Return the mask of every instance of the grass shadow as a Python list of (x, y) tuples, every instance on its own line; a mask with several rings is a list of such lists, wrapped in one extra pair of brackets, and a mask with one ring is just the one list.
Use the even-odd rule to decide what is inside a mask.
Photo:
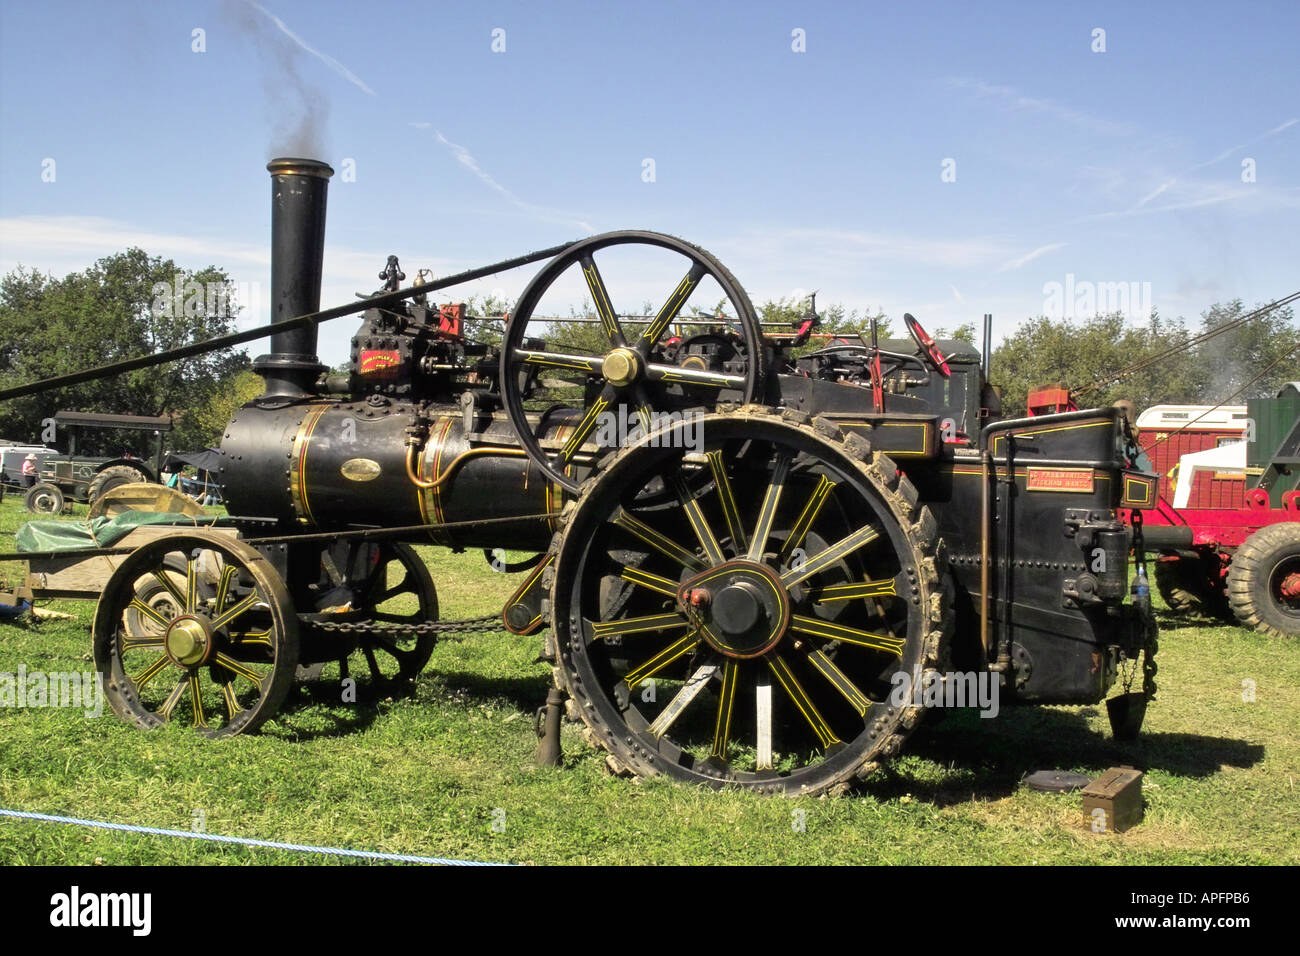
[(505, 678), (485, 675), (469, 671), (433, 671), (431, 676), (448, 692), (458, 697), (479, 699), (485, 701), (500, 700), (513, 706), (528, 715), (535, 713), (538, 708), (544, 705), (551, 682), (547, 675)]
[[(1145, 732), (1134, 742), (1119, 741), (1097, 731), (1087, 722), (1098, 710), (1068, 711), (1056, 708), (1023, 706), (1007, 708), (994, 720), (981, 719), (975, 711), (953, 711), (941, 721), (924, 722), (907, 742), (903, 756), (861, 784), (863, 791), (883, 800), (907, 794), (939, 806), (982, 800), (999, 800), (1018, 790), (1025, 775), (1036, 770), (1068, 769), (1095, 775), (1110, 767), (1128, 765), (1144, 771), (1159, 770), (1182, 777), (1208, 777), (1226, 766), (1245, 769), (1262, 761), (1266, 748), (1240, 739), (1185, 733)], [(937, 780), (932, 766), (915, 766), (909, 756), (940, 765)]]

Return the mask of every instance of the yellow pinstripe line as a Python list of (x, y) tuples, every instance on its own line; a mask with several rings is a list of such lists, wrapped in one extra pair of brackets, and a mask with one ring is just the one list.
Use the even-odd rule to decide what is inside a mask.
[(880, 635), (845, 627), (831, 622), (794, 614), (791, 621), (791, 629), (802, 633), (834, 640), (840, 640), (888, 653), (893, 653), (901, 659), (904, 640), (890, 636)]
[(811, 663), (845, 698), (861, 716), (865, 716), (870, 707), (870, 702), (841, 670), (819, 650), (813, 650), (808, 655)]
[(692, 633), (688, 633), (635, 670), (624, 676), (623, 681), (629, 690), (634, 688), (643, 680), (651, 676), (690, 651), (699, 644), (699, 638)]
[(768, 665), (802, 714), (812, 727), (824, 746), (828, 747), (840, 741), (815, 707), (784, 659), (778, 656), (767, 660)]

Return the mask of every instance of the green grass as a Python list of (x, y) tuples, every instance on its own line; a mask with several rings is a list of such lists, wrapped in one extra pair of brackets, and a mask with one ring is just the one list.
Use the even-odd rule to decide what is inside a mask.
[[(189, 830), (199, 809), (209, 832), (311, 844), (482, 860), (549, 863), (1300, 863), (1300, 646), (1203, 621), (1174, 619), (1161, 612), (1160, 698), (1150, 707), (1142, 740), (1126, 745), (1110, 740), (1104, 707), (1009, 708), (992, 721), (964, 711), (919, 728), (894, 766), (875, 775), (855, 797), (788, 801), (611, 777), (571, 724), (564, 729), (565, 767), (561, 772), (533, 766), (532, 714), (545, 696), (548, 668), (535, 662), (539, 641), (496, 633), (440, 643), (412, 698), (344, 706), (327, 682), (295, 690), (281, 714), (256, 734), (212, 743), (177, 725), (147, 734), (129, 728), (110, 713), (89, 721), (77, 709), (0, 710), (0, 807)], [(319, 863), (331, 858), (5, 819), (0, 820), (0, 864)], [(1095, 773), (1126, 762), (1145, 769), (1146, 820), (1123, 835), (1095, 835), (1083, 828), (1079, 795), (1039, 794), (1018, 785), (1025, 771), (1047, 767)], [(89, 670), (91, 603), (53, 601), (49, 607), (76, 615), (72, 621), (0, 624), (0, 669)], [(497, 611), (517, 581), (491, 572), (481, 554), (426, 550), (447, 618)], [(0, 548), (10, 551), (13, 531), (28, 517), (12, 495), (0, 503)], [(0, 564), (0, 578), (16, 584), (21, 564)], [(1242, 701), (1244, 679), (1256, 681), (1256, 702)], [(504, 810), (504, 832), (491, 828), (496, 810)], [(806, 829), (795, 830), (795, 810), (803, 810)]]

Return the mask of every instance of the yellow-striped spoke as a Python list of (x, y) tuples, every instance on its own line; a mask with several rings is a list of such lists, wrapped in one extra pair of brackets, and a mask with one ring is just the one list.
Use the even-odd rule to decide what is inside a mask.
[(771, 480), (763, 500), (753, 536), (750, 542), (747, 556), (750, 561), (761, 562), (766, 544), (774, 523), (791, 462), (789, 453), (782, 453), (777, 456)]
[(623, 565), (619, 573), (621, 578), (650, 590), (675, 598), (677, 593), (677, 583), (665, 577), (641, 569)]
[(714, 565), (721, 564), (725, 559), (721, 547), (708, 523), (698, 499), (694, 497), (679, 471), (672, 475), (670, 482), (709, 561)]
[(569, 463), (596, 425), (600, 417), (612, 402), (612, 389), (607, 386), (605, 392), (598, 396), (560, 450), (559, 459), (562, 464)]
[(133, 597), (129, 605), (140, 613), (153, 621), (161, 627), (165, 629), (170, 623), (169, 619), (137, 597)]
[(613, 523), (628, 532), (667, 557), (692, 570), (704, 570), (707, 566), (697, 556), (621, 508), (619, 512), (613, 519)]
[(660, 614), (632, 617), (600, 622), (591, 622), (592, 640), (602, 640), (611, 637), (651, 631), (670, 631), (686, 627), (688, 623), (683, 616), (675, 612), (669, 612)]
[(233, 682), (227, 681), (222, 684), (222, 693), (228, 716), (233, 719), (243, 709), (239, 704), (236, 698), (233, 686)]
[(198, 600), (198, 576), (196, 559), (191, 554), (186, 563), (186, 594), (184, 603), (185, 611), (188, 615), (196, 612)]
[(792, 615), (790, 629), (812, 636), (853, 644), (896, 655), (901, 659), (905, 641), (890, 634), (876, 634), (826, 620), (798, 615)]
[(259, 602), (259, 596), (257, 592), (253, 592), (212, 619), (210, 626), (214, 630), (228, 625)]
[(215, 601), (213, 608), (213, 613), (220, 613), (224, 608), (230, 593), (230, 587), (238, 570), (237, 566), (228, 563), (223, 569), (218, 584)]
[(160, 648), (164, 646), (164, 641), (163, 637), (157, 635), (144, 637), (128, 635), (121, 635), (120, 640), (120, 646), (123, 651), (133, 650), (143, 648)]
[(165, 720), (169, 720), (173, 711), (180, 701), (185, 692), (189, 686), (189, 678), (187, 676), (180, 679), (164, 702), (159, 708), (157, 713)]
[(791, 568), (782, 574), (780, 580), (787, 589), (831, 567), (867, 544), (880, 537), (879, 533), (874, 527), (867, 525), (855, 531), (818, 553), (806, 559), (800, 566)]
[(654, 675), (698, 646), (700, 640), (693, 631), (684, 635), (644, 663), (630, 671), (624, 676), (623, 681), (629, 690), (634, 689), (644, 680)]
[(186, 597), (178, 590), (165, 569), (152, 571), (152, 575), (165, 590), (174, 598), (178, 611), (186, 606)]
[(739, 674), (739, 668), (735, 661), (727, 660), (723, 666), (722, 687), (720, 692), (718, 709), (716, 717), (713, 742), (710, 756), (722, 761), (727, 760), (727, 748)]
[(191, 671), (189, 675), (189, 685), (193, 706), (193, 726), (197, 728), (204, 728), (208, 726), (205, 717), (202, 701), (200, 680), (197, 671)]
[(647, 363), (644, 376), (650, 381), (687, 385), (701, 385), (719, 389), (727, 388), (742, 389), (747, 381), (745, 374), (724, 373), (686, 367), (666, 365), (659, 363)]
[(655, 422), (655, 414), (646, 389), (643, 383), (637, 382), (634, 387), (633, 394), (635, 399), (638, 421), (644, 434), (647, 435), (653, 430)]
[(137, 673), (131, 680), (137, 691), (140, 691), (159, 674), (165, 669), (170, 661), (166, 654), (161, 654), (146, 667)]
[(698, 263), (693, 263), (689, 271), (670, 295), (648, 327), (643, 331), (641, 339), (644, 349), (653, 346), (679, 313), (707, 272), (706, 268)]
[(779, 562), (784, 564), (795, 549), (801, 545), (836, 483), (824, 475), (822, 475), (801, 512), (795, 522), (778, 555)]
[(562, 368), (580, 371), (592, 376), (601, 375), (604, 359), (600, 356), (519, 349), (514, 354), (515, 360), (521, 363), (546, 368)]
[(614, 346), (625, 346), (625, 339), (603, 279), (592, 257), (589, 253), (580, 259), (581, 268), (592, 296), (596, 311), (606, 335)]
[(744, 554), (748, 547), (747, 538), (725, 462), (721, 450), (714, 450), (707, 453), (708, 464), (714, 480), (716, 492), (728, 531), (732, 540), (732, 546), (735, 553)]
[(222, 652), (217, 652), (214, 656), (215, 662), (261, 688), (266, 678), (239, 661)]
[(865, 717), (872, 703), (843, 671), (821, 651), (814, 649), (808, 653), (809, 662), (846, 700), (859, 715)]
[(818, 603), (831, 603), (859, 599), (893, 598), (898, 596), (898, 584), (896, 579), (867, 580), (835, 585), (830, 585), (813, 590), (812, 598)]
[(252, 631), (230, 631), (230, 636), (233, 642), (238, 645), (260, 645), (270, 648), (272, 645), (270, 628)]
[(767, 658), (767, 662), (779, 684), (795, 704), (796, 708), (808, 723), (824, 748), (841, 742), (814, 704), (783, 657), (776, 655)]

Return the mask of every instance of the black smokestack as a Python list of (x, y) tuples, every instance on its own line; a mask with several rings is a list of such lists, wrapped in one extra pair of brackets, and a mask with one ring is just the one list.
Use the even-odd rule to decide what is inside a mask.
[[(273, 198), (272, 221), (271, 314), (273, 324), (320, 310), (328, 180), (334, 172), (330, 166), (317, 160), (279, 157), (266, 165), (272, 176)], [(313, 395), (315, 381), (324, 369), (317, 355), (317, 334), (314, 326), (274, 333), (271, 338), (271, 354), (258, 357), (253, 366), (266, 382), (263, 400), (290, 401)]]

